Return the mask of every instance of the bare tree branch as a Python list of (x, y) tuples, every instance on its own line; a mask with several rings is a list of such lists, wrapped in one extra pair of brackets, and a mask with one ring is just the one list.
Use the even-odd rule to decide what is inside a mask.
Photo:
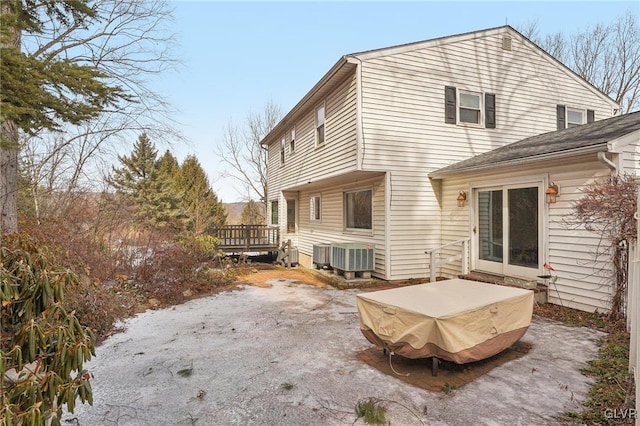
[(266, 212), (267, 198), (267, 166), (268, 154), (266, 148), (260, 145), (261, 140), (276, 126), (282, 116), (282, 109), (272, 101), (268, 101), (261, 113), (250, 112), (247, 116), (243, 129), (239, 129), (233, 124), (229, 123), (222, 138), (222, 143), (218, 153), (221, 159), (231, 169), (224, 172), (224, 176), (233, 178), (242, 185), (246, 194), (247, 200), (257, 199), (263, 204)]
[(519, 28), (520, 32), (577, 73), (620, 104), (622, 114), (640, 109), (640, 31), (637, 15), (630, 10), (611, 24), (598, 24), (567, 36), (561, 32), (548, 34), (543, 39), (539, 33), (539, 27), (536, 21), (526, 23)]
[(43, 58), (62, 57), (74, 63), (91, 66), (102, 72), (110, 81), (110, 85), (125, 88), (127, 95), (116, 108), (106, 110), (96, 119), (81, 126), (66, 125), (62, 133), (39, 132), (37, 136), (25, 141), (20, 160), (34, 187), (39, 187), (34, 196), (39, 192), (62, 191), (68, 193), (90, 183), (96, 186), (103, 173), (99, 170), (106, 163), (110, 163), (122, 145), (132, 143), (140, 133), (146, 133), (159, 141), (169, 142), (181, 140), (169, 103), (149, 85), (149, 77), (174, 69), (179, 64), (172, 57), (173, 36), (171, 32), (172, 11), (167, 0), (92, 0), (89, 5), (95, 12), (95, 17), (80, 21), (71, 17), (65, 22), (43, 15), (44, 24), (41, 32), (25, 34), (23, 48), (26, 55)]

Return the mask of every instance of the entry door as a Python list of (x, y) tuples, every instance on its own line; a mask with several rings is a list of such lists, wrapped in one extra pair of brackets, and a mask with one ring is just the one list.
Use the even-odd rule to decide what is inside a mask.
[(476, 257), (475, 262), (475, 269), (502, 275), (509, 275), (533, 278), (538, 274), (541, 251), (541, 204), (542, 200), (540, 185), (534, 186), (506, 186), (483, 189), (476, 189), (475, 194), (475, 209), (476, 213), (474, 231)]
[(296, 233), (296, 199), (286, 199), (287, 207), (287, 233)]

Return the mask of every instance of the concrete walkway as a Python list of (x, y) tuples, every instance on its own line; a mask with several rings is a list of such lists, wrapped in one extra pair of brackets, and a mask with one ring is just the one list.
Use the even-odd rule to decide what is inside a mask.
[[(387, 419), (393, 425), (535, 425), (557, 424), (557, 417), (566, 411), (579, 409), (589, 387), (589, 381), (578, 371), (597, 355), (596, 341), (604, 334), (585, 328), (570, 328), (551, 321), (535, 319), (523, 340), (534, 345), (528, 354), (494, 369), (488, 374), (449, 394), (425, 391), (383, 374), (356, 359), (356, 353), (371, 346), (359, 331), (355, 297), (359, 290), (325, 289), (279, 280), (270, 288), (246, 287), (164, 310), (148, 311), (125, 322), (126, 332), (112, 336), (97, 349), (97, 357), (86, 366), (93, 373), (94, 406), (79, 405), (75, 412), (64, 415), (63, 424), (87, 426), (102, 425), (209, 425), (245, 424), (274, 425), (352, 425), (355, 419), (354, 408), (359, 400), (371, 397), (387, 400)], [(365, 424), (361, 418), (354, 424)]]

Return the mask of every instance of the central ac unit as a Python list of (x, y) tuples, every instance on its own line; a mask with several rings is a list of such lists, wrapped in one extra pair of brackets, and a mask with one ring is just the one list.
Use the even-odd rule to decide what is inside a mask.
[(330, 244), (313, 244), (313, 263), (320, 267), (329, 266), (330, 264)]
[(348, 272), (373, 271), (375, 268), (375, 252), (373, 244), (351, 243), (331, 243), (331, 255), (330, 266), (336, 269)]

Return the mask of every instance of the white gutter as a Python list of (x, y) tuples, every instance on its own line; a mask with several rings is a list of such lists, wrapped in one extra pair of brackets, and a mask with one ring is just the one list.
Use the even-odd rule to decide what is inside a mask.
[(441, 179), (448, 176), (481, 171), (501, 167), (516, 166), (543, 161), (566, 158), (572, 158), (578, 155), (590, 154), (600, 152), (603, 148), (602, 144), (570, 150), (553, 152), (532, 156), (506, 160), (493, 163), (477, 165), (451, 171), (446, 171), (443, 173), (434, 172), (428, 173), (428, 177), (432, 179)]
[(611, 169), (611, 175), (613, 176), (617, 176), (618, 174), (618, 166), (613, 162), (606, 157), (606, 152), (597, 152), (597, 157), (600, 162), (604, 164)]

